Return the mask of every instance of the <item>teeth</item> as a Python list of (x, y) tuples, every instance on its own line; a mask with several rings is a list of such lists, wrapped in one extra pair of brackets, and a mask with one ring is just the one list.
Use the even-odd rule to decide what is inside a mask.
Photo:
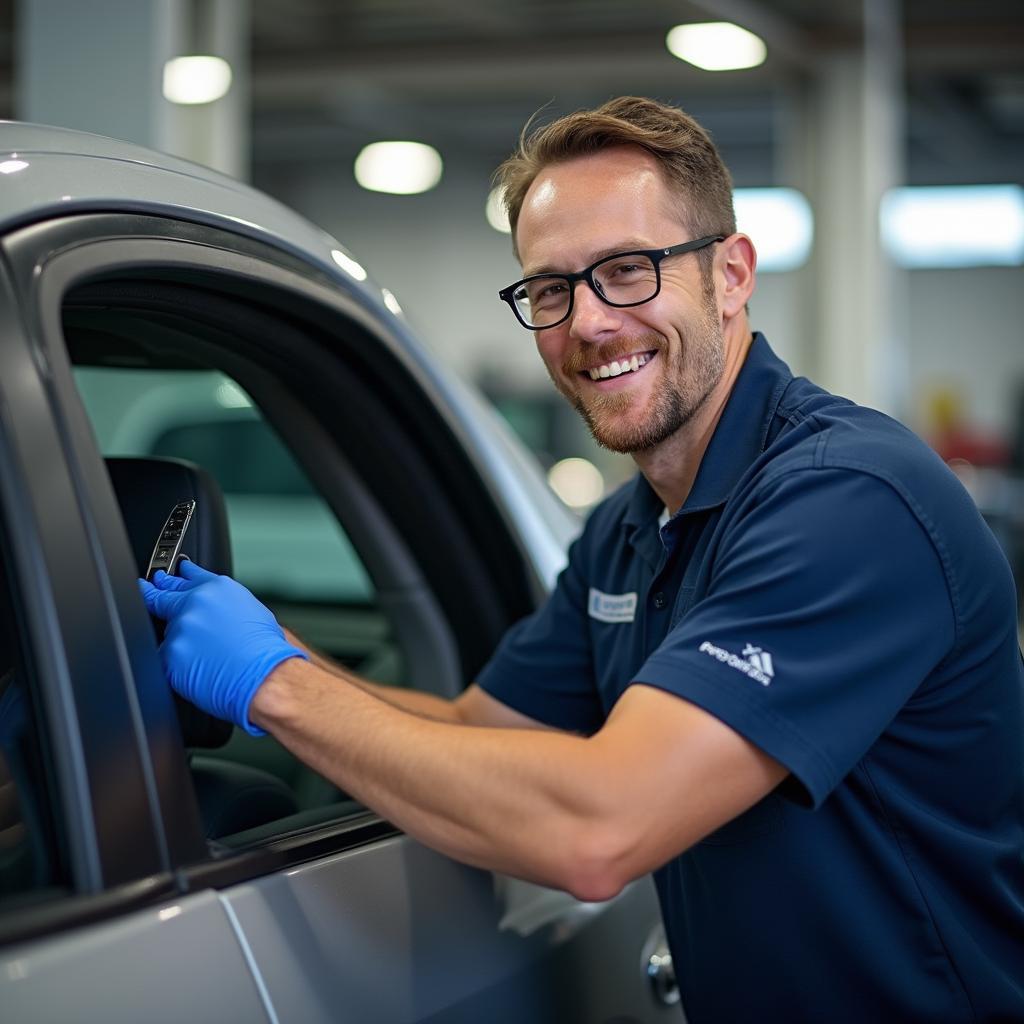
[(588, 371), (592, 380), (597, 380), (619, 376), (623, 373), (636, 371), (650, 360), (646, 354), (633, 355), (630, 359), (619, 361), (614, 360), (597, 368), (593, 368)]

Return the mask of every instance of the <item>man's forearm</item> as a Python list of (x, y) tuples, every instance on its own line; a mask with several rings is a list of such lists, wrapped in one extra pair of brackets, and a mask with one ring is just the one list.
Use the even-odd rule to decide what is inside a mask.
[(452, 700), (433, 694), (401, 687), (383, 685), (369, 681), (324, 656), (306, 644), (289, 629), (284, 629), (288, 641), (308, 654), (312, 663), (324, 671), (360, 688), (380, 700), (414, 714), (440, 721), (455, 723), (462, 722), (458, 707)]
[(268, 731), (306, 763), (413, 836), (451, 856), (471, 864), (525, 877), (544, 884), (573, 889), (575, 882), (565, 874), (567, 864), (585, 870), (583, 853), (588, 821), (598, 818), (595, 793), (603, 792), (586, 739), (552, 731), (454, 726), (448, 722), (427, 720), (380, 701), (370, 692), (294, 658), (277, 667), (257, 692), (250, 707), (251, 721)]
[(462, 723), (458, 705), (452, 700), (433, 694), (401, 687), (383, 685), (371, 682), (347, 672), (334, 672), (339, 677), (356, 686), (377, 699), (410, 713), (437, 721), (453, 724)]

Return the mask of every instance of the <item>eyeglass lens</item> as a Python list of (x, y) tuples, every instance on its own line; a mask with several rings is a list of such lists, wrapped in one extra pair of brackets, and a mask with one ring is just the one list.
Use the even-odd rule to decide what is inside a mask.
[[(643, 303), (654, 297), (658, 287), (658, 275), (654, 262), (648, 257), (636, 254), (627, 254), (604, 261), (593, 269), (593, 280), (600, 297), (610, 304), (623, 306)], [(534, 327), (542, 327), (555, 323), (565, 317), (570, 304), (572, 284), (567, 278), (551, 275), (528, 281), (515, 291), (513, 297), (517, 308), (524, 321)]]

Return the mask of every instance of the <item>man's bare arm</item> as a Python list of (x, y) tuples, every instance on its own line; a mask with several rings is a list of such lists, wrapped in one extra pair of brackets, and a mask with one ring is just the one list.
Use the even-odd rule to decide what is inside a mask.
[(273, 734), (304, 761), (422, 842), (465, 862), (568, 890), (581, 899), (609, 899), (627, 882), (660, 865), (760, 800), (784, 778), (787, 770), (718, 720), (682, 699), (646, 686), (629, 687), (603, 728), (590, 739), (549, 730), (463, 726), (417, 716), (382, 701), (360, 687), (296, 658), (279, 664), (256, 693), (249, 710), (252, 721)]
[(433, 694), (401, 687), (383, 685), (365, 679), (327, 658), (304, 642), (289, 629), (284, 629), (285, 635), (289, 642), (308, 654), (312, 663), (324, 671), (346, 681), (390, 705), (420, 716), (443, 722), (501, 728), (551, 728), (516, 711), (500, 702), (473, 684), (455, 699), (449, 699)]

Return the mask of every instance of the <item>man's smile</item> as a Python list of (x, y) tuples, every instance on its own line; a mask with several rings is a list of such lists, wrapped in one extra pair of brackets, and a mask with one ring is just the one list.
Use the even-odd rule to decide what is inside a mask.
[(657, 354), (657, 349), (633, 353), (580, 371), (580, 375), (596, 382), (618, 377), (628, 374), (635, 374), (652, 361)]

